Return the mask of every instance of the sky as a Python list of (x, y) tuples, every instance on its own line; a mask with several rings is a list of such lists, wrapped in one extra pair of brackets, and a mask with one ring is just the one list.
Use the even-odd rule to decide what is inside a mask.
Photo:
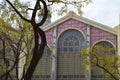
[[(119, 24), (119, 20), (120, 8), (120, 0), (92, 0), (92, 3), (91, 3), (83, 8), (82, 11), (83, 9), (83, 17), (85, 17), (92, 20), (108, 26), (113, 27)], [(52, 16), (52, 21), (54, 21), (60, 18), (59, 16)], [(28, 1), (30, 0), (26, 0)], [(1, 3), (1, 0), (0, 1)]]
[(120, 0), (92, 0), (94, 1), (83, 9), (84, 15), (83, 16), (85, 17), (101, 23), (111, 27), (113, 27), (119, 24), (120, 12)]
[[(83, 9), (83, 17), (85, 17), (92, 20), (108, 26), (113, 27), (114, 27), (119, 24), (119, 20), (120, 8), (120, 0), (92, 0), (92, 3), (91, 3), (83, 8), (82, 11)], [(52, 18), (52, 21), (54, 21), (59, 18), (61, 17), (55, 16)]]

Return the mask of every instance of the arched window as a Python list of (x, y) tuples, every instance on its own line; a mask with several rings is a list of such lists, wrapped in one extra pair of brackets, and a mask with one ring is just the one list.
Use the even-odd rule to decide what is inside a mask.
[(75, 30), (69, 30), (65, 31), (59, 38), (58, 43), (58, 53), (81, 53), (79, 52), (83, 49), (85, 49), (85, 41), (83, 36), (79, 31)]
[(77, 30), (71, 30), (73, 29), (69, 30), (68, 30), (62, 33), (58, 40), (57, 51), (58, 49), (57, 54), (57, 80), (62, 80), (60, 79), (68, 80), (66, 79), (76, 80), (76, 79), (80, 80), (81, 78), (85, 78), (85, 77), (84, 73), (83, 73), (85, 69), (82, 66), (82, 60), (83, 60), (80, 53), (82, 49), (86, 49), (86, 42), (82, 33)]
[[(107, 62), (106, 61), (105, 59), (110, 56), (115, 55), (115, 50), (113, 46), (110, 42), (105, 41), (101, 41), (101, 42), (96, 43), (92, 49), (93, 54), (92, 52), (93, 55), (91, 55), (96, 57), (94, 58), (95, 57), (91, 57), (97, 60), (95, 63), (97, 63), (101, 65), (102, 66), (104, 66), (104, 64), (108, 65), (111, 63)], [(92, 79), (95, 80), (93, 79), (97, 80), (101, 79), (99, 80), (104, 80), (106, 78), (104, 74), (104, 71), (100, 68), (95, 65), (91, 65), (93, 66), (92, 71)]]
[[(106, 41), (103, 41), (96, 43), (93, 48), (94, 51), (96, 49), (100, 54), (100, 52), (105, 53), (109, 55), (114, 55), (115, 54), (115, 50), (112, 44)], [(99, 48), (98, 49), (98, 47), (99, 47)], [(102, 48), (103, 48), (103, 49), (102, 50)]]

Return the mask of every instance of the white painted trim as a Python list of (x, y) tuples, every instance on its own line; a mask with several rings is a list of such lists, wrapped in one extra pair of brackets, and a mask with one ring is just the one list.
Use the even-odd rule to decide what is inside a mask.
[(45, 46), (48, 47), (52, 53), (52, 47), (48, 44)]
[(91, 25), (92, 26), (103, 30), (111, 33), (117, 35), (117, 32), (114, 30), (115, 29), (108, 26), (102, 24), (94, 21), (81, 16), (76, 15), (74, 12), (69, 12), (68, 14), (63, 17), (48, 25), (43, 28), (44, 31), (46, 31), (56, 26), (57, 25), (58, 25), (63, 22), (70, 19), (74, 19), (84, 23), (87, 24)]
[(73, 19), (75, 19), (79, 21), (81, 21), (92, 26), (103, 30), (111, 33), (117, 35), (117, 32), (114, 30), (115, 29), (108, 26), (102, 24), (94, 21), (92, 20), (90, 20), (86, 18), (79, 16), (75, 15), (74, 17), (73, 15)]
[(58, 34), (57, 39), (57, 43), (59, 38), (64, 32), (65, 32), (69, 30), (76, 30), (80, 32), (83, 36), (86, 41), (86, 35), (80, 30), (76, 28), (68, 28), (66, 29), (65, 29), (61, 32)]

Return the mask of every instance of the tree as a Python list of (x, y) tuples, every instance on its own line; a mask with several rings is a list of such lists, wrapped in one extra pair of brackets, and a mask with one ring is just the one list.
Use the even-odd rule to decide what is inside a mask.
[(114, 47), (108, 47), (101, 45), (97, 45), (93, 47), (92, 50), (86, 51), (88, 50), (83, 50), (82, 53), (83, 57), (85, 58), (89, 56), (90, 58), (90, 64), (89, 64), (87, 60), (86, 60), (84, 64), (86, 65), (84, 66), (89, 65), (91, 66), (92, 71), (93, 70), (95, 69), (95, 70), (97, 69), (94, 68), (99, 67), (97, 68), (102, 74), (103, 75), (108, 78), (111, 78), (115, 80), (119, 80), (120, 76), (119, 66), (120, 62), (118, 59), (120, 58), (120, 56), (116, 54), (114, 49), (112, 48)]
[[(50, 9), (51, 4), (52, 5), (55, 4), (59, 5), (63, 5), (61, 9), (59, 10), (63, 10), (60, 12), (67, 12), (67, 5), (69, 4), (74, 6), (77, 7), (79, 14), (81, 10), (81, 6), (82, 7), (90, 2), (90, 0), (36, 0), (35, 5), (33, 9), (32, 8), (28, 8), (26, 9), (27, 11), (30, 10), (32, 11), (32, 14), (30, 19), (26, 18), (28, 17), (23, 16), (24, 13), (22, 13), (18, 10), (22, 10), (16, 7), (17, 5), (12, 3), (11, 1), (7, 0), (5, 0), (14, 10), (19, 16), (22, 19), (27, 22), (31, 24), (33, 29), (34, 35), (34, 47), (31, 60), (29, 65), (28, 67), (23, 74), (21, 80), (31, 80), (31, 78), (36, 66), (41, 58), (45, 47), (47, 43), (46, 44), (46, 39), (45, 32), (39, 27), (43, 25), (46, 20), (48, 15), (48, 11), (52, 11)], [(38, 12), (40, 12), (43, 17), (42, 16), (41, 22), (40, 20), (37, 24), (36, 17)], [(13, 2), (17, 3), (14, 1), (20, 1), (18, 0), (13, 0)], [(39, 39), (41, 39), (40, 45), (39, 43)], [(26, 6), (23, 6), (23, 8), (24, 10)], [(49, 10), (48, 9), (49, 7)]]
[[(30, 40), (34, 38), (30, 37), (30, 36), (34, 35), (30, 32), (33, 32), (28, 28), (31, 28), (27, 26), (26, 28), (27, 28), (26, 30), (24, 26), (24, 29), (23, 27), (21, 32), (21, 29), (19, 30), (14, 29), (14, 28), (7, 25), (6, 25), (4, 21), (2, 21), (2, 25), (3, 23), (2, 28), (0, 25), (0, 35), (1, 33), (0, 40), (1, 44), (0, 53), (1, 57), (0, 55), (0, 63), (1, 61), (0, 66), (1, 64), (0, 68), (2, 72), (3, 71), (0, 76), (1, 78), (1, 80), (8, 80), (6, 79), (11, 78), (11, 80), (13, 76), (16, 76), (17, 80), (18, 78), (18, 72), (19, 66), (19, 62), (22, 58), (26, 56), (27, 57), (30, 52), (31, 49), (32, 51), (32, 47), (29, 47), (33, 45), (32, 44), (28, 44), (28, 43), (32, 43), (31, 41), (33, 40)], [(20, 56), (22, 52), (23, 53), (25, 54), (22, 56)], [(11, 74), (11, 73), (15, 73), (13, 74), (15, 75)], [(29, 36), (29, 40), (28, 38)], [(25, 33), (26, 32), (28, 33)], [(14, 72), (13, 71), (14, 69)]]
[[(14, 79), (14, 75), (15, 76), (17, 80), (19, 80), (19, 61), (23, 59), (23, 57), (26, 57), (27, 58), (31, 52), (33, 48), (32, 43), (33, 43), (33, 31), (31, 27), (31, 25), (24, 21), (13, 11), (12, 7), (11, 7), (4, 2), (1, 3), (4, 5), (0, 6), (1, 10), (0, 15), (1, 16), (0, 21), (0, 39), (1, 45), (0, 52), (1, 50), (0, 55), (1, 53), (0, 60), (1, 63), (0, 64), (1, 65), (0, 67), (2, 72), (0, 76), (0, 79), (3, 80), (8, 80), (10, 78), (12, 80)], [(20, 2), (15, 2), (16, 4), (20, 4), (18, 5), (16, 6), (20, 8), (21, 4)], [(26, 14), (24, 10), (23, 9), (24, 13), (24, 16), (27, 16), (27, 12)], [(23, 53), (22, 57), (21, 54), (21, 53)], [(28, 4), (23, 4), (26, 5)], [(30, 42), (31, 44), (29, 44)]]

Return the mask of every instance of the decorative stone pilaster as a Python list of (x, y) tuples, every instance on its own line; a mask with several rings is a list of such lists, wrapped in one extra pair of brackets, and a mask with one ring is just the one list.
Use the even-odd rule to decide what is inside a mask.
[[(89, 64), (90, 65), (86, 66), (87, 73), (86, 76), (86, 80), (91, 80), (91, 75), (90, 62), (90, 55), (88, 55), (87, 58), (87, 60)], [(90, 44), (90, 27), (91, 26), (87, 25), (87, 32), (86, 39), (87, 47), (87, 51), (89, 54)]]
[[(117, 27), (117, 55), (120, 55), (120, 23)], [(120, 68), (118, 67), (119, 72), (120, 70)], [(119, 66), (119, 65), (118, 64), (118, 66)], [(120, 80), (120, 79), (119, 78), (119, 80)]]
[[(21, 79), (23, 75), (23, 71), (26, 59), (25, 53), (23, 52), (20, 53), (19, 61), (19, 65), (18, 74), (18, 78)], [(25, 51), (25, 50), (24, 49), (24, 51)]]
[(117, 28), (117, 45), (118, 55), (120, 55), (120, 23)]
[(56, 51), (57, 53), (56, 49), (57, 51), (56, 38), (57, 38), (56, 35), (56, 31), (57, 27), (54, 27), (53, 32), (53, 42), (52, 55), (52, 69), (51, 76), (51, 80), (56, 80), (57, 75), (56, 74), (56, 69), (57, 71), (56, 67), (57, 69), (57, 55)]

